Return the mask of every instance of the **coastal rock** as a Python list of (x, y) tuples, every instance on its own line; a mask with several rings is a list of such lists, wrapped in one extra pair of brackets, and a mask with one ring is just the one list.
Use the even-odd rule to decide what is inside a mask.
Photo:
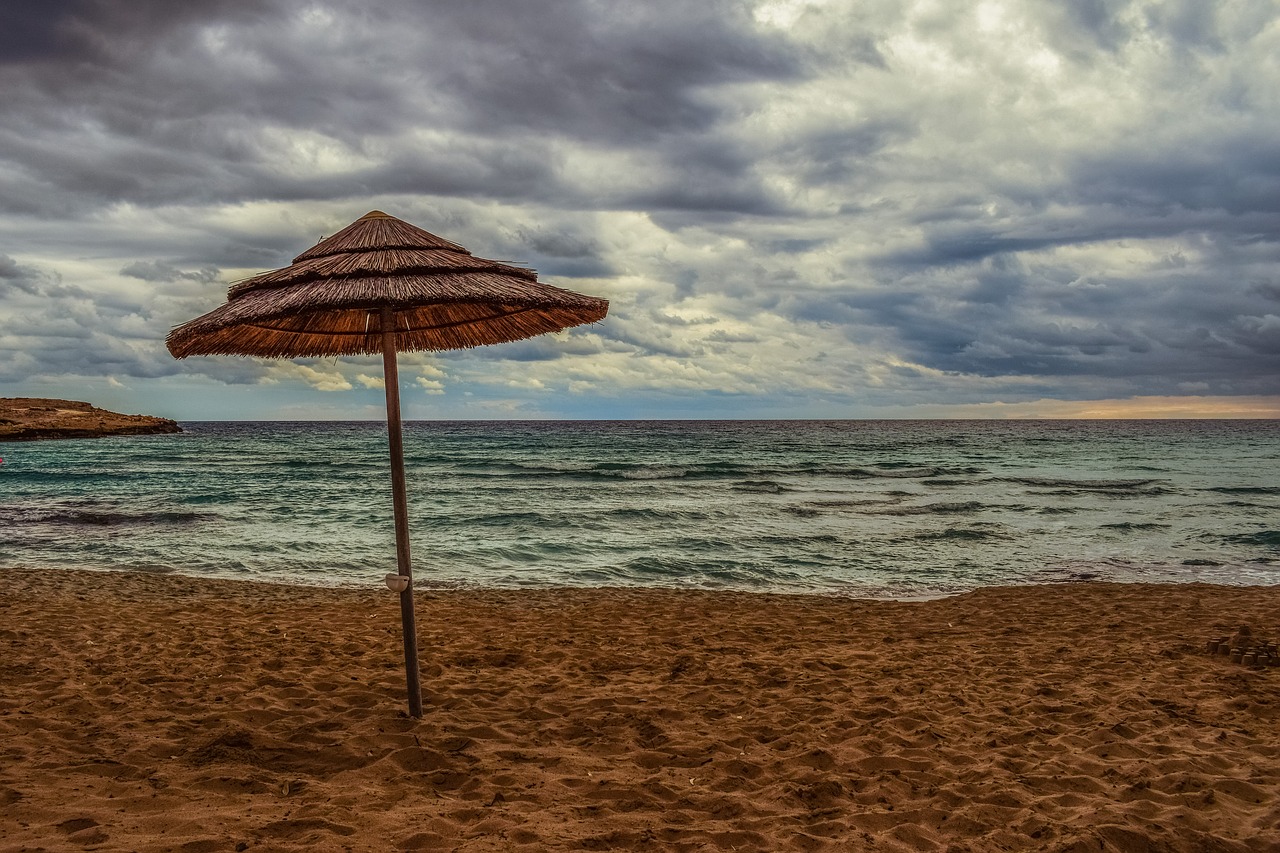
[(155, 416), (121, 414), (97, 408), (86, 402), (36, 398), (0, 398), (0, 442), (69, 438), (87, 438), (120, 435), (138, 435), (178, 433), (182, 431), (175, 421)]

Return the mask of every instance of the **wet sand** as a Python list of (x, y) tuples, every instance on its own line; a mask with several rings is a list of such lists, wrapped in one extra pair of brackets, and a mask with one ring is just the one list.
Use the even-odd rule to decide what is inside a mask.
[(1254, 670), (1202, 653), (1203, 640), (1248, 622), (1258, 634), (1280, 640), (1280, 588), (1087, 584), (990, 589), (943, 600), (906, 603), (686, 591), (422, 592), (417, 601), (427, 714), (420, 722), (406, 717), (397, 599), (386, 590), (340, 591), (138, 574), (0, 569), (0, 852), (47, 850), (225, 851), (550, 850), (857, 850), (1280, 851), (1280, 668)]

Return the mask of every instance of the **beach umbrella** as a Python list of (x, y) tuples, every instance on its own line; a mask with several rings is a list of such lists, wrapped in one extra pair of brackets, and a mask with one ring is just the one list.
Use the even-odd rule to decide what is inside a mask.
[(373, 211), (297, 256), (291, 265), (231, 285), (225, 305), (173, 329), (165, 342), (176, 359), (196, 355), (237, 355), (286, 358), (381, 354), (383, 360), (398, 572), (386, 580), (400, 594), (409, 714), (422, 717), (400, 412), (397, 353), (404, 351), (442, 351), (519, 340), (604, 319), (609, 302), (538, 282), (535, 271), (473, 256), (465, 248), (380, 211)]

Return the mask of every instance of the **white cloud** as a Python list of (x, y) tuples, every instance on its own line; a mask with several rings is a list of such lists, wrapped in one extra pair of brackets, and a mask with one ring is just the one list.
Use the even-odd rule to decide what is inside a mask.
[(336, 365), (317, 367), (297, 362), (284, 361), (273, 364), (269, 369), (267, 382), (278, 383), (293, 380), (299, 380), (315, 390), (327, 392), (349, 391), (354, 387)]
[(445, 387), (442, 382), (420, 376), (413, 381), (415, 385), (426, 393), (433, 395), (445, 394)]

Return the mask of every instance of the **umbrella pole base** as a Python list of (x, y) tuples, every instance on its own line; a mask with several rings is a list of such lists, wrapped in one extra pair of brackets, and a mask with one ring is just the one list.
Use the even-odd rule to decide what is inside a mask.
[(401, 612), (404, 642), (404, 652), (409, 712), (410, 717), (418, 719), (423, 718), (423, 707), (421, 691), (412, 583), (410, 578), (409, 588), (400, 593)]

